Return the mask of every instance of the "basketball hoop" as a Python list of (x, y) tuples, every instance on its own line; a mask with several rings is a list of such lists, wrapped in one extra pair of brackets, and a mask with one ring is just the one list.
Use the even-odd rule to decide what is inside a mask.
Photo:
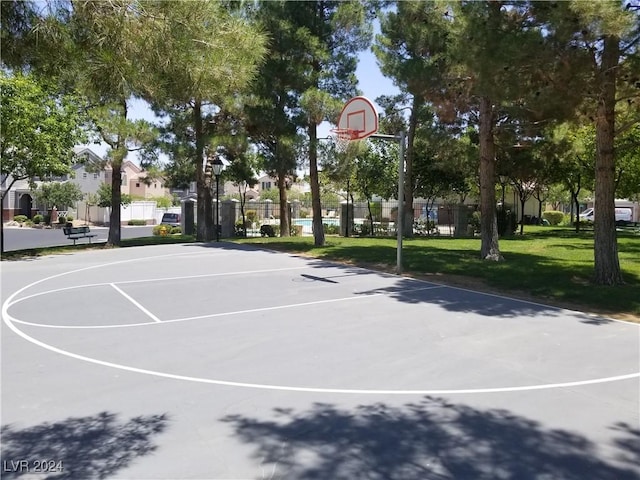
[(362, 140), (374, 134), (378, 131), (378, 116), (374, 104), (367, 97), (358, 96), (349, 100), (344, 106), (338, 118), (337, 128), (330, 130), (334, 135), (334, 141), (337, 151), (341, 153), (346, 152), (352, 142)]
[(333, 133), (334, 143), (338, 152), (343, 153), (347, 151), (350, 142), (358, 139), (358, 131), (353, 129), (345, 128), (335, 128), (330, 130)]

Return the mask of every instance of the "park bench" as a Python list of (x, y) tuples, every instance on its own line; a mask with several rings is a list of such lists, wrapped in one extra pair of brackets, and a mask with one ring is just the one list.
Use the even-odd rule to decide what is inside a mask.
[(63, 231), (67, 238), (73, 240), (75, 246), (77, 240), (81, 238), (88, 238), (91, 244), (91, 238), (96, 236), (96, 234), (92, 234), (88, 226), (74, 227), (70, 226), (63, 227)]

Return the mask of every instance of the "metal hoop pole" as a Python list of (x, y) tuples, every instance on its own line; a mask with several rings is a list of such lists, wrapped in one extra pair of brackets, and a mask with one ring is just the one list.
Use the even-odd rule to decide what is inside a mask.
[(403, 217), (404, 213), (403, 209), (404, 199), (404, 172), (405, 166), (404, 155), (405, 133), (401, 130), (399, 137), (399, 146), (398, 195), (397, 224), (397, 274), (402, 274), (402, 252), (403, 230)]
[(403, 209), (404, 199), (404, 176), (405, 164), (404, 157), (405, 137), (406, 135), (404, 131), (400, 131), (399, 135), (377, 134), (370, 135), (370, 138), (375, 138), (387, 140), (399, 140), (399, 155), (398, 178), (398, 200), (397, 219), (396, 223), (397, 227), (397, 263), (396, 268), (397, 274), (402, 274), (402, 252), (403, 230), (403, 219), (404, 213)]

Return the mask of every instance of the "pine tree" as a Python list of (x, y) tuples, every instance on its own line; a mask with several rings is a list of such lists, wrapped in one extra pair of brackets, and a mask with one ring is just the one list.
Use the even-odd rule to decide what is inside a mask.
[(357, 64), (357, 53), (368, 46), (371, 38), (371, 26), (366, 5), (357, 1), (348, 1), (342, 2), (318, 0), (302, 2), (287, 2), (286, 6), (291, 12), (292, 24), (304, 36), (305, 42), (310, 47), (304, 56), (298, 59), (304, 67), (300, 93), (300, 124), (308, 136), (309, 144), (308, 148), (313, 218), (314, 244), (318, 246), (324, 245), (324, 238), (318, 174), (318, 146), (317, 127), (323, 120), (334, 120), (337, 108), (336, 99), (343, 103), (357, 93), (355, 71)]
[(141, 64), (147, 79), (141, 86), (141, 92), (157, 113), (170, 117), (173, 125), (184, 130), (173, 132), (173, 140), (181, 140), (186, 143), (176, 151), (188, 154), (194, 170), (197, 189), (197, 240), (204, 241), (214, 239), (211, 169), (209, 163), (216, 153), (217, 142), (211, 143), (216, 134), (225, 134), (227, 112), (231, 111), (238, 95), (244, 91), (256, 75), (257, 65), (265, 53), (265, 37), (243, 15), (242, 11), (234, 11), (221, 2), (144, 2), (144, 28), (146, 49), (153, 54), (143, 56)]
[[(581, 108), (577, 113), (577, 117), (587, 117), (595, 124), (596, 138), (595, 181), (594, 260), (595, 270), (594, 280), (596, 284), (611, 285), (623, 283), (618, 256), (615, 222), (616, 154), (615, 137), (622, 135), (640, 121), (640, 110), (636, 107), (640, 99), (640, 63), (638, 56), (640, 37), (640, 5), (631, 3), (625, 4), (615, 1), (589, 2), (571, 1), (535, 4), (536, 13), (545, 24), (545, 29), (557, 48), (565, 51), (564, 61), (570, 68), (574, 77), (580, 79), (581, 84), (571, 89), (584, 97)], [(616, 125), (616, 106), (619, 101), (636, 105), (631, 116), (624, 125)]]

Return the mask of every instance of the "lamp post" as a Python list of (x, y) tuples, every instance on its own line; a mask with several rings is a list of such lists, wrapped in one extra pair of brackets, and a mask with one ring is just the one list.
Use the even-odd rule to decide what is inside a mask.
[(212, 169), (215, 176), (216, 182), (216, 213), (215, 218), (216, 238), (216, 242), (219, 242), (220, 238), (220, 232), (219, 217), (220, 219), (219, 210), (219, 179), (223, 169), (224, 165), (219, 156), (216, 156), (212, 163)]

